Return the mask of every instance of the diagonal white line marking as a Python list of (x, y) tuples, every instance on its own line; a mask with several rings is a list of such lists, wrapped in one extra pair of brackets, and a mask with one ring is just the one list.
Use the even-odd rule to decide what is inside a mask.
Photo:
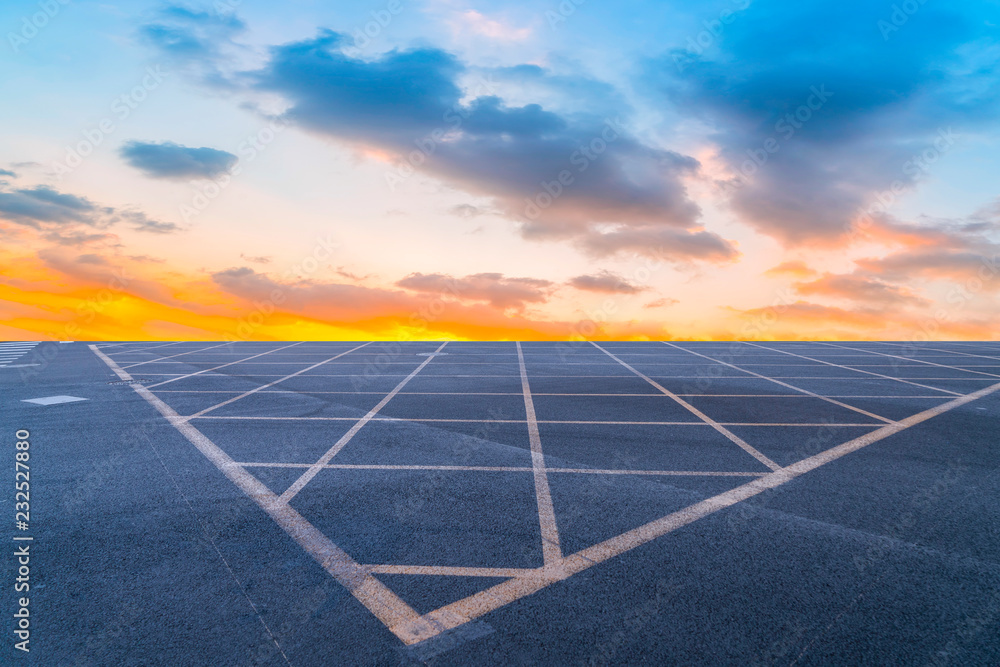
[(716, 363), (724, 365), (750, 374), (758, 378), (763, 379), (802, 393), (831, 403), (887, 423), (894, 423), (895, 420), (889, 419), (881, 416), (836, 400), (830, 397), (823, 396), (813, 392), (773, 378), (768, 377), (746, 369), (741, 368), (733, 364), (714, 359), (710, 357), (676, 345), (665, 341), (661, 341), (662, 343), (681, 350), (688, 352)]
[(550, 565), (562, 558), (560, 542), (545, 466), (536, 416), (520, 342), (516, 342), (523, 396), (526, 411), (538, 512), (542, 543), (543, 561), (545, 565)]
[[(491, 466), (416, 465), (367, 464), (326, 464), (324, 469), (359, 470), (392, 470), (407, 471), (414, 470), (494, 472), (535, 472), (535, 468), (529, 467)], [(769, 473), (756, 472), (688, 471), (648, 470), (558, 468), (546, 467), (545, 473), (595, 474), (612, 475), (695, 476), (760, 477)], [(262, 462), (237, 462), (241, 466), (247, 468), (259, 467), (276, 468), (310, 468), (314, 464), (306, 463)]]
[[(833, 347), (860, 351), (868, 354), (904, 360), (917, 363), (975, 374), (988, 376), (992, 378), (1000, 378), (1000, 375), (981, 371), (976, 371), (928, 361), (885, 353), (865, 350), (837, 344), (827, 343), (822, 343)], [(954, 379), (966, 379), (960, 377)]]
[[(432, 355), (428, 357), (362, 418), (357, 421), (324, 455), (305, 472), (279, 497), (280, 502), (287, 504), (300, 490), (314, 478), (335, 455), (340, 452), (361, 428), (374, 418), (381, 409), (414, 377), (427, 365), (436, 358)], [(435, 352), (439, 352), (447, 345), (447, 341), (439, 346)]]
[[(332, 576), (406, 644), (412, 644), (438, 634), (441, 630), (423, 621), (418, 613), (369, 573), (296, 511), (278, 499), (276, 495), (232, 459), (221, 449), (144, 386), (133, 384), (133, 389), (149, 403), (228, 478), (260, 507)], [(99, 357), (123, 380), (132, 380), (131, 376), (94, 345), (89, 348)]]
[(542, 568), (535, 569), (527, 568), (499, 568), (448, 566), (400, 565), (394, 564), (366, 564), (361, 566), (368, 572), (378, 574), (388, 574), (477, 577), (494, 577), (499, 578), (522, 577), (534, 578), (547, 576)]
[[(121, 354), (132, 354), (145, 353), (151, 350), (174, 345), (178, 345), (189, 341), (172, 341), (174, 342), (165, 343), (158, 345), (143, 347), (138, 349), (120, 350), (110, 354), (120, 355)], [(127, 345), (131, 343), (121, 343), (107, 346), (97, 346), (102, 350), (124, 345)]]
[(163, 362), (164, 360), (196, 353), (223, 346), (232, 345), (229, 341), (207, 347), (175, 354), (164, 357), (160, 357), (156, 359), (149, 360), (131, 363), (122, 367), (125, 369), (129, 369), (146, 364)]
[[(348, 354), (371, 343), (364, 343), (364, 344), (343, 352), (323, 361), (317, 363), (271, 382), (253, 389), (196, 413), (193, 417), (199, 417), (226, 405), (230, 404), (260, 391), (274, 386), (280, 383), (309, 371)], [(148, 386), (150, 389), (160, 386), (166, 382)], [(208, 371), (217, 369), (207, 369), (198, 373), (190, 374), (193, 376)], [(259, 356), (270, 353), (266, 352)]]
[[(187, 374), (183, 374), (155, 384), (149, 385), (148, 388), (152, 389), (169, 383), (199, 375), (237, 364), (248, 360), (267, 355), (280, 350), (301, 345), (302, 341), (264, 352), (236, 361), (229, 362), (221, 365)], [(156, 376), (162, 374), (152, 374)]]
[[(955, 350), (943, 350), (938, 348), (920, 347), (915, 346), (914, 349), (921, 351), (932, 351), (944, 353), (953, 356), (959, 355), (964, 356), (981, 358), (993, 360), (1000, 360), (1000, 356), (993, 356), (963, 352)], [(890, 344), (880, 341), (872, 341), (881, 344)], [(995, 367), (990, 364), (985, 367)]]
[(852, 368), (834, 363), (790, 352), (775, 349), (747, 341), (742, 341), (742, 344), (754, 346), (759, 348), (792, 356), (843, 369), (874, 376), (923, 388), (946, 393), (955, 396), (962, 396), (963, 394), (949, 390), (933, 387), (902, 379), (856, 368)]
[(777, 471), (644, 525), (564, 558), (561, 569), (543, 568), (551, 573), (550, 578), (515, 578), (426, 614), (420, 619), (441, 628), (440, 632), (456, 627), (536, 592), (552, 584), (651, 541), (711, 514), (766, 491), (777, 487), (843, 456), (857, 451), (890, 436), (982, 397), (1000, 390), (998, 383), (889, 425)]
[(596, 343), (590, 341), (593, 345), (623, 366), (669, 397), (733, 442), (759, 461), (772, 470), (778, 470), (782, 467), (757, 450), (727, 429), (723, 425), (706, 415), (695, 407), (644, 374), (634, 368)]

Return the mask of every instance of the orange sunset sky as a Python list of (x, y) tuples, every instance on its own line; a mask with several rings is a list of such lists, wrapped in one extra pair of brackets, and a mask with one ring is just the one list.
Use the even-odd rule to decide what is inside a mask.
[(891, 3), (722, 0), (718, 2), (485, 2), (446, 0), (263, 4), (234, 1), (209, 3), (77, 2), (57, 6), (39, 28), (31, 6), (9, 2), (0, 11), (4, 31), (0, 158), (0, 339), (120, 340), (447, 339), (983, 339), (1000, 339), (1000, 77), (996, 3), (927, 3), (900, 15)]

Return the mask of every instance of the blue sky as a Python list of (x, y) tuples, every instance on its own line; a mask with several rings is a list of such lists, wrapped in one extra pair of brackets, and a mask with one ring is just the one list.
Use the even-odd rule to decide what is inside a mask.
[[(93, 337), (224, 337), (271, 291), (290, 296), (252, 335), (282, 338), (304, 321), (317, 336), (574, 337), (592, 319), (610, 337), (747, 337), (778, 303), (781, 313), (759, 336), (855, 338), (886, 337), (991, 337), (996, 325), (998, 195), (998, 3), (721, 1), (717, 2), (476, 2), (465, 0), (354, 2), (49, 2), (4, 3), (0, 122), (0, 228), (5, 248), (0, 334), (60, 336), (72, 325)], [(105, 288), (115, 268), (137, 276), (102, 317), (81, 324), (73, 300)], [(413, 314), (435, 298), (446, 303), (447, 316), (413, 327)], [(338, 248), (306, 276), (303, 260), (332, 243)]]

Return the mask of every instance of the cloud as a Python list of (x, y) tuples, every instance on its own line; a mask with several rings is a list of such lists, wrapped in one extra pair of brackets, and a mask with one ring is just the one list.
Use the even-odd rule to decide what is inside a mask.
[(0, 169), (0, 176), (4, 176), (12, 178), (17, 178), (17, 174), (15, 172), (5, 169)]
[(673, 298), (666, 297), (658, 299), (643, 304), (643, 308), (649, 309), (653, 309), (667, 307), (677, 304), (679, 300)]
[(47, 186), (39, 186), (32, 188), (0, 191), (0, 218), (39, 229), (47, 223), (57, 224), (78, 223), (94, 226), (107, 226), (106, 216), (113, 213), (113, 209), (99, 207), (86, 198), (59, 192)]
[(974, 131), (1000, 117), (1000, 71), (996, 67), (996, 39), (991, 27), (1000, 17), (996, 5), (927, 3), (898, 31), (885, 38), (877, 26), (892, 12), (884, 5), (857, 0), (835, 3), (790, 3), (773, 0), (756, 0), (719, 33), (711, 49), (698, 53), (676, 48), (654, 64), (648, 81), (672, 102), (680, 115), (713, 128), (710, 137), (731, 175), (720, 179), (737, 214), (753, 227), (790, 245), (821, 241), (832, 244), (842, 242), (857, 214), (894, 186), (901, 193), (913, 187), (956, 142), (955, 133)]
[(530, 37), (533, 30), (529, 27), (517, 28), (497, 19), (491, 18), (475, 10), (470, 9), (460, 13), (451, 22), (457, 33), (464, 34), (470, 33), (499, 41), (509, 42), (514, 41), (522, 41)]
[(104, 240), (111, 240), (115, 237), (108, 230), (122, 222), (130, 223), (135, 231), (163, 234), (173, 233), (182, 230), (177, 224), (152, 219), (143, 212), (132, 209), (119, 209), (99, 205), (85, 197), (61, 192), (47, 186), (9, 190), (0, 185), (0, 219), (37, 230), (42, 233), (44, 238), (59, 245), (81, 244)]
[(248, 256), (242, 253), (241, 252), (240, 258), (252, 263), (259, 264), (270, 264), (273, 258), (270, 256)]
[(796, 283), (795, 290), (804, 296), (823, 296), (886, 306), (899, 305), (928, 305), (930, 301), (918, 295), (910, 288), (892, 284), (873, 278), (855, 274), (836, 275), (828, 273), (813, 281)]
[(480, 273), (458, 278), (438, 273), (430, 274), (414, 273), (397, 282), (397, 286), (416, 292), (437, 294), (441, 296), (463, 300), (486, 302), (498, 309), (513, 309), (520, 310), (530, 303), (542, 303), (546, 301), (553, 283), (547, 280), (528, 278), (507, 278), (499, 273)]
[(196, 148), (187, 147), (173, 142), (151, 143), (135, 141), (128, 141), (119, 150), (121, 156), (127, 163), (153, 178), (180, 180), (203, 178), (213, 178), (228, 172), (239, 161), (236, 155), (220, 150), (206, 147)]
[(680, 263), (695, 260), (719, 264), (733, 262), (740, 258), (741, 254), (732, 243), (711, 232), (678, 230), (654, 226), (634, 227), (620, 225), (610, 231), (591, 231), (581, 239), (581, 246), (595, 256), (607, 256), (622, 252), (628, 252)]
[(629, 294), (636, 294), (649, 288), (633, 285), (624, 278), (605, 269), (596, 274), (582, 275), (574, 277), (569, 280), (569, 285), (579, 290), (602, 293)]
[(781, 277), (786, 276), (796, 278), (808, 278), (817, 275), (817, 272), (802, 261), (785, 261), (765, 271), (763, 275), (769, 277)]
[[(316, 38), (273, 47), (265, 67), (242, 75), (257, 91), (280, 94), (289, 105), (283, 119), (366, 151), (374, 150), (393, 156), (396, 165), (385, 174), (388, 185), (396, 189), (416, 168), (472, 195), (491, 198), (493, 207), (518, 223), (525, 238), (586, 241), (610, 224), (623, 229), (638, 228), (653, 236), (665, 229), (660, 239), (674, 246), (657, 254), (668, 259), (699, 260), (706, 254), (706, 242), (711, 240), (711, 259), (737, 256), (730, 242), (699, 229), (700, 207), (690, 199), (683, 181), (699, 172), (700, 164), (696, 159), (640, 141), (629, 133), (620, 120), (581, 112), (559, 114), (532, 103), (512, 106), (499, 97), (487, 79), (466, 89), (458, 84), (475, 74), (454, 56), (436, 48), (391, 51), (368, 60), (349, 57), (343, 50), (348, 40), (338, 33), (323, 30)], [(646, 243), (593, 243), (604, 252), (650, 253)], [(520, 70), (507, 68), (506, 78), (539, 81), (537, 67)], [(578, 100), (577, 108), (587, 108), (587, 102)]]

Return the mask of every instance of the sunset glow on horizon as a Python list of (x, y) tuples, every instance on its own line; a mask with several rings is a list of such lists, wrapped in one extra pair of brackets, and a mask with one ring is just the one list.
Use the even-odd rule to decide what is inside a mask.
[(710, 2), (479, 2), (468, 0), (253, 3), (53, 0), (0, 7), (4, 38), (0, 154), (0, 340), (1000, 340), (1000, 79), (999, 6), (991, 2), (950, 4), (804, 3), (781, 0), (721, 0)]

